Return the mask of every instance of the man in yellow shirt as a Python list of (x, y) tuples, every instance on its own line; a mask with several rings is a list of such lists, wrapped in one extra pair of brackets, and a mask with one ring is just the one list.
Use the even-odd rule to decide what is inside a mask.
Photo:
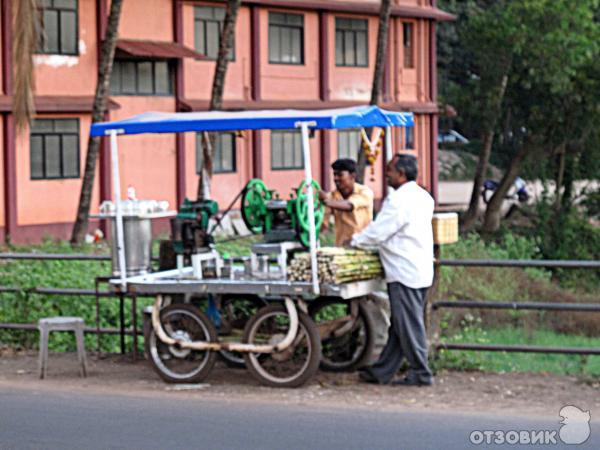
[(373, 216), (373, 203), (374, 195), (370, 188), (356, 182), (356, 162), (351, 159), (339, 159), (331, 165), (333, 170), (336, 189), (328, 193), (319, 191), (319, 198), (328, 208), (323, 226), (328, 227), (330, 214), (334, 214), (335, 222), (335, 242), (337, 246), (341, 246), (349, 242), (354, 234), (360, 232), (371, 223)]

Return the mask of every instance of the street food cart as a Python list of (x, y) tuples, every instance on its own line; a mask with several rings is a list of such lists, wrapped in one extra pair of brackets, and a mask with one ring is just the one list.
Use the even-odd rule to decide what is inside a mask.
[[(285, 110), (229, 112), (163, 113), (150, 112), (119, 121), (93, 124), (91, 136), (110, 136), (115, 204), (115, 249), (120, 267), (126, 267), (117, 143), (119, 136), (147, 133), (214, 132), (264, 129), (273, 130), (299, 129), (301, 135), (305, 177), (294, 197), (286, 202), (274, 197), (254, 179), (245, 189), (241, 208), (248, 226), (277, 231), (276, 238), (253, 246), (250, 261), (236, 261), (222, 257), (211, 244), (207, 218), (219, 209), (208, 199), (187, 203), (172, 224), (177, 260), (175, 269), (129, 277), (124, 269), (111, 282), (114, 289), (136, 295), (156, 296), (151, 318), (152, 327), (146, 339), (146, 348), (153, 367), (166, 382), (200, 382), (210, 373), (219, 351), (241, 355), (249, 371), (263, 384), (280, 387), (299, 387), (316, 372), (322, 357), (322, 345), (328, 340), (350, 335), (364, 340), (361, 349), (355, 341), (348, 361), (329, 361), (332, 367), (350, 368), (364, 361), (371, 346), (365, 344), (374, 334), (361, 302), (367, 295), (383, 286), (380, 278), (337, 284), (320, 282), (317, 270), (318, 233), (322, 218), (322, 207), (314, 190), (319, 188), (311, 173), (310, 130), (378, 127), (386, 129), (386, 158), (391, 158), (391, 127), (413, 127), (412, 113), (386, 111), (374, 106), (357, 107), (315, 111)], [(176, 295), (191, 295), (212, 299), (242, 297), (258, 299), (266, 305), (253, 312), (244, 327), (242, 338), (234, 341), (222, 339), (215, 325), (215, 319), (193, 304), (166, 301)], [(291, 281), (286, 272), (287, 263), (299, 249), (305, 249), (310, 255), (311, 281)], [(333, 302), (347, 306), (342, 316), (317, 325), (309, 314), (316, 304), (324, 305)], [(279, 219), (281, 227), (272, 225)]]

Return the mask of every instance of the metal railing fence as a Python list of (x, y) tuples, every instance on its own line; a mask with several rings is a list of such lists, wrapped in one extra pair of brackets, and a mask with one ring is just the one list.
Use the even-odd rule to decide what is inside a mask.
[(495, 351), (512, 352), (543, 353), (579, 354), (590, 355), (600, 355), (600, 348), (535, 346), (461, 343), (455, 343), (439, 342), (439, 310), (456, 308), (479, 309), (530, 310), (564, 311), (577, 312), (600, 312), (600, 303), (560, 303), (546, 302), (542, 300), (522, 302), (518, 301), (470, 300), (432, 300), (440, 277), (439, 271), (441, 266), (458, 267), (538, 268), (553, 269), (581, 269), (600, 270), (600, 261), (566, 260), (508, 260), (474, 259), (446, 260), (440, 258), (440, 249), (436, 245), (436, 273), (433, 292), (428, 305), (429, 313), (431, 317), (428, 333), (434, 351), (441, 350)]
[[(439, 310), (461, 308), (488, 309), (567, 311), (576, 312), (600, 312), (600, 303), (553, 303), (541, 301), (525, 302), (515, 301), (507, 302), (488, 300), (432, 300), (440, 277), (439, 271), (442, 266), (453, 267), (487, 267), (510, 268), (583, 269), (600, 270), (600, 261), (520, 260), (468, 259), (454, 260), (440, 259), (440, 249), (436, 247), (436, 274), (428, 305), (430, 320), (429, 333), (433, 348), (439, 350), (499, 351), (512, 352), (583, 354), (600, 355), (600, 349), (576, 347), (546, 347), (542, 346), (448, 343), (439, 341), (439, 328), (435, 319), (439, 314)], [(120, 334), (121, 353), (125, 352), (125, 335), (133, 336), (133, 353), (137, 352), (137, 337), (142, 331), (137, 328), (137, 296), (108, 290), (100, 291), (98, 286), (110, 278), (98, 276), (95, 280), (95, 289), (37, 287), (29, 289), (7, 286), (0, 286), (0, 293), (20, 293), (26, 296), (33, 294), (53, 296), (73, 296), (94, 297), (96, 301), (96, 327), (87, 327), (85, 332), (98, 334), (98, 351), (100, 346), (99, 334)], [(112, 257), (103, 255), (76, 254), (0, 253), (0, 260), (25, 260), (109, 261)], [(100, 328), (100, 298), (118, 298), (120, 302), (119, 315), (120, 328)], [(0, 323), (0, 329), (29, 330), (37, 330), (36, 324), (12, 323)], [(131, 328), (125, 328), (124, 305), (124, 298), (131, 298)]]

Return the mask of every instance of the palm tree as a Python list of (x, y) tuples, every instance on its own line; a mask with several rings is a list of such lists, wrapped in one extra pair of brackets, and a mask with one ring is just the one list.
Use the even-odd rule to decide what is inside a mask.
[(33, 97), (35, 86), (33, 59), (33, 54), (35, 53), (38, 41), (37, 13), (38, 9), (37, 0), (13, 0), (15, 31), (12, 50), (13, 58), (13, 68), (14, 92), (12, 110), (17, 130), (22, 131), (28, 126), (34, 114), (34, 104)]
[[(370, 104), (375, 105), (379, 104), (381, 97), (383, 74), (386, 60), (389, 29), (389, 23), (391, 12), (392, 0), (382, 0), (380, 9), (375, 68), (374, 71)], [(366, 167), (366, 156), (364, 151), (359, 151), (357, 165), (357, 181), (363, 183)], [(366, 132), (368, 136), (372, 133)]]
[[(229, 60), (228, 56), (233, 46), (233, 39), (241, 0), (228, 0), (224, 19), (223, 28), (221, 32), (220, 39), (219, 50), (213, 80), (209, 110), (220, 110), (222, 106), (225, 83), (225, 79)], [(210, 180), (212, 176), (212, 164), (216, 139), (215, 133), (203, 133), (203, 162), (198, 187), (198, 198), (210, 198)]]
[[(107, 105), (109, 90), (109, 85), (118, 34), (118, 29), (123, 0), (112, 0), (105, 37), (101, 47), (101, 55), (92, 114), (92, 124), (103, 120)], [(81, 189), (77, 214), (71, 237), (71, 244), (78, 244), (82, 243), (87, 229), (93, 188), (100, 144), (100, 137), (89, 137), (86, 158), (84, 175)]]

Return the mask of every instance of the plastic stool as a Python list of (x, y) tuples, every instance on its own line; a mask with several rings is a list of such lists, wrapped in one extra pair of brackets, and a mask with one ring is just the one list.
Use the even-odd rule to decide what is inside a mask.
[(38, 329), (40, 333), (39, 375), (42, 379), (46, 376), (48, 357), (48, 340), (50, 331), (72, 331), (75, 333), (77, 348), (78, 359), (80, 364), (80, 376), (87, 377), (87, 364), (84, 343), (84, 320), (79, 317), (52, 317), (40, 319), (38, 323)]

